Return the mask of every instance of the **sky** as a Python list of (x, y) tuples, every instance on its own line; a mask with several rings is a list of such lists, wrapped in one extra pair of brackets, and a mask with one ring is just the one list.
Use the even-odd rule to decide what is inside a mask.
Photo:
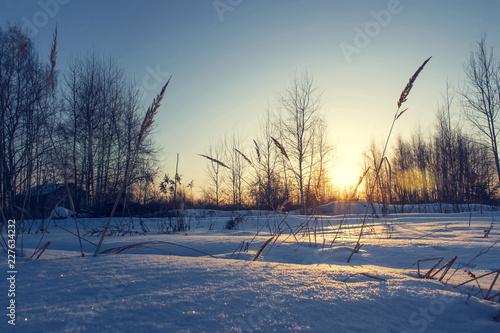
[(93, 49), (107, 56), (112, 56), (131, 78), (137, 80), (146, 109), (171, 74), (172, 79), (157, 116), (155, 138), (162, 150), (159, 156), (165, 173), (175, 174), (176, 153), (180, 154), (179, 170), (185, 184), (192, 180), (198, 188), (203, 185), (205, 162), (197, 153), (204, 153), (210, 143), (237, 130), (249, 151), (251, 142), (259, 133), (259, 123), (268, 108), (277, 109), (276, 97), (290, 82), (295, 73), (309, 72), (322, 95), (321, 110), (325, 115), (329, 138), (336, 146), (336, 156), (331, 166), (331, 176), (337, 184), (354, 184), (361, 173), (360, 163), (362, 154), (372, 140), (384, 142), (396, 109), (396, 101), (409, 78), (428, 56), (433, 58), (418, 78), (406, 104), (408, 111), (397, 121), (395, 133), (407, 136), (419, 126), (425, 131), (430, 131), (447, 82), (457, 86), (464, 81), (463, 65), (479, 38), (486, 35), (489, 46), (500, 47), (500, 0), (482, 1), (388, 0), (380, 1), (278, 0), (273, 1), (255, 0), (102, 1), (52, 0), (28, 1), (0, 0), (0, 25), (20, 22), (33, 35), (42, 56), (49, 53), (54, 27), (58, 25), (58, 69), (63, 71), (67, 62)]

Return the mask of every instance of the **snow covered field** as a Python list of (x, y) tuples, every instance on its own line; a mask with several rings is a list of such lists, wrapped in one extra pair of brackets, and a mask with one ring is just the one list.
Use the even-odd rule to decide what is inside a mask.
[[(347, 259), (358, 237), (361, 209), (353, 209), (337, 234), (342, 216), (319, 215), (311, 217), (271, 213), (188, 211), (183, 213), (183, 221), (190, 230), (166, 234), (157, 232), (168, 230), (169, 223), (177, 224), (178, 218), (123, 219), (115, 218), (112, 224), (113, 235), (105, 238), (102, 250), (141, 243), (143, 247), (124, 250), (118, 254), (103, 254), (93, 257), (98, 234), (107, 219), (79, 219), (85, 256), (81, 257), (79, 244), (73, 219), (53, 220), (44, 235), (40, 229), (40, 222), (26, 221), (31, 232), (22, 238), (26, 258), (20, 258), (21, 238), (17, 242), (18, 255), (16, 263), (16, 326), (8, 325), (8, 307), (7, 257), (3, 254), (0, 269), (3, 316), (0, 332), (236, 332), (259, 331), (364, 332), (500, 332), (500, 323), (492, 320), (499, 312), (498, 295), (491, 301), (484, 300), (477, 283), (486, 294), (496, 274), (453, 288), (469, 279), (500, 269), (500, 249), (499, 212), (486, 210), (470, 213), (394, 213), (369, 219), (362, 240), (363, 245), (348, 264)], [(437, 270), (454, 257), (458, 256), (442, 281), (438, 281), (444, 269), (430, 279), (418, 278), (417, 260), (443, 258)], [(47, 241), (52, 242), (38, 260), (24, 260)], [(422, 276), (438, 261), (419, 262)], [(489, 297), (500, 292), (500, 278), (489, 293)], [(238, 227), (229, 231), (225, 226), (231, 218)], [(269, 241), (256, 261), (251, 261), (265, 242)]]

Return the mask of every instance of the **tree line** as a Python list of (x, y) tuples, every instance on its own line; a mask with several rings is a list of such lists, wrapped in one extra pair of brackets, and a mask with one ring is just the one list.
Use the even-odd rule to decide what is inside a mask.
[(457, 205), (474, 203), (489, 204), (497, 204), (500, 176), (500, 168), (497, 137), (499, 128), (498, 119), (500, 108), (500, 61), (495, 55), (493, 48), (487, 47), (486, 38), (477, 41), (476, 48), (470, 55), (464, 65), (465, 81), (454, 88), (447, 84), (443, 100), (437, 111), (434, 127), (430, 133), (425, 136), (419, 128), (407, 140), (399, 136), (393, 144), (392, 155), (385, 158), (378, 179), (374, 173), (374, 164), (381, 159), (380, 153), (381, 149), (373, 142), (364, 154), (364, 166), (368, 171), (365, 181), (365, 188), (375, 188), (370, 201), (382, 203), (385, 207), (391, 204), (446, 203)]
[(314, 85), (312, 76), (306, 73), (294, 77), (290, 85), (277, 96), (277, 107), (273, 112), (267, 111), (261, 123), (259, 136), (243, 147), (237, 134), (219, 140), (208, 147), (206, 151), (207, 162), (206, 173), (208, 181), (204, 191), (204, 200), (218, 207), (222, 205), (265, 207), (269, 209), (292, 208), (308, 209), (333, 200), (364, 200), (380, 203), (385, 207), (392, 204), (448, 203), (457, 205), (474, 203), (497, 204), (500, 176), (500, 168), (497, 139), (499, 128), (498, 120), (500, 108), (500, 60), (496, 57), (493, 49), (487, 46), (486, 39), (482, 38), (464, 64), (465, 81), (455, 87), (446, 86), (443, 101), (436, 111), (433, 129), (425, 135), (419, 127), (407, 139), (400, 136), (391, 142), (390, 149), (382, 156), (383, 147), (372, 142), (363, 154), (360, 172), (363, 190), (358, 192), (354, 187), (343, 192), (333, 186), (335, 179), (330, 179), (328, 170), (332, 165), (333, 147), (327, 140), (323, 114), (320, 110), (320, 95)]
[[(144, 115), (138, 87), (112, 59), (91, 51), (70, 61), (62, 71), (56, 69), (57, 29), (48, 61), (40, 57), (31, 38), (18, 26), (10, 26), (0, 29), (0, 201), (3, 216), (34, 213), (40, 190), (52, 184), (73, 183), (75, 207), (108, 214), (118, 195), (124, 192), (123, 210), (129, 204), (146, 205), (155, 204), (154, 209), (169, 208), (182, 208), (183, 204), (224, 208), (299, 209), (303, 211), (342, 198), (330, 175), (335, 149), (328, 139), (329, 131), (321, 105), (321, 94), (310, 72), (296, 73), (289, 83), (276, 97), (275, 108), (268, 107), (260, 123), (260, 129), (255, 138), (243, 142), (237, 130), (211, 143), (201, 155), (206, 161), (206, 181), (201, 198), (196, 201), (193, 195), (194, 182), (185, 184), (177, 168), (173, 176), (165, 174), (162, 180), (157, 180), (160, 172), (156, 157), (159, 150), (151, 135), (152, 127), (144, 128)], [(458, 88), (447, 87), (444, 101), (437, 111), (434, 129), (427, 135), (418, 130), (408, 138), (398, 137), (391, 145), (391, 151), (383, 157), (381, 147), (374, 143), (365, 152), (361, 171), (365, 189), (374, 188), (347, 197), (365, 199), (387, 205), (440, 202), (447, 203), (492, 203), (497, 201), (500, 170), (497, 141), (500, 104), (500, 61), (482, 38), (464, 65), (465, 80)], [(377, 178), (374, 173), (380, 160), (384, 160)]]
[(321, 95), (314, 83), (313, 76), (307, 72), (293, 76), (289, 85), (277, 97), (276, 109), (272, 111), (268, 108), (260, 123), (260, 133), (245, 146), (242, 143), (237, 131), (209, 145), (203, 156), (207, 158), (206, 171), (207, 184), (204, 189), (204, 200), (216, 207), (227, 205), (235, 207), (259, 207), (265, 209), (285, 209), (298, 208), (304, 210), (322, 204), (334, 199), (334, 191), (328, 171), (333, 158), (334, 148), (327, 138), (327, 129), (321, 107)]
[[(91, 50), (87, 55), (75, 57), (61, 73), (55, 69), (57, 48), (57, 29), (49, 61), (42, 60), (35, 48), (33, 41), (18, 25), (0, 29), (0, 198), (3, 215), (12, 216), (36, 210), (38, 197), (44, 186), (61, 183), (74, 183), (78, 190), (73, 193), (75, 206), (102, 212), (108, 211), (125, 180), (127, 189), (125, 200), (140, 201), (140, 193), (151, 187), (158, 171), (155, 154), (158, 150), (151, 136), (151, 127), (141, 133), (141, 127), (144, 114), (140, 104), (138, 86), (128, 78), (112, 58), (106, 58)], [(134, 145), (142, 134), (140, 147)], [(130, 173), (125, 179), (126, 169)]]

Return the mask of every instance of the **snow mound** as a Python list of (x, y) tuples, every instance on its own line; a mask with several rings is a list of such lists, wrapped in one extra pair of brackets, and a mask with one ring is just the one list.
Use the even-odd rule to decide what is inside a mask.
[(72, 210), (67, 209), (59, 206), (52, 210), (50, 217), (50, 219), (66, 219), (69, 217), (73, 217), (74, 215)]

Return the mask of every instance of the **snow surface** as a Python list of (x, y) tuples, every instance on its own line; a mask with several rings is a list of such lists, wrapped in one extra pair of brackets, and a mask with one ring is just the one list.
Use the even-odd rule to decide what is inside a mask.
[[(362, 240), (363, 245), (348, 264), (347, 259), (357, 239), (361, 215), (348, 215), (331, 247), (342, 216), (304, 216), (281, 213), (185, 211), (183, 220), (190, 225), (190, 230), (160, 235), (157, 230), (175, 218), (128, 219), (114, 218), (112, 226), (113, 235), (105, 238), (102, 250), (149, 241), (146, 247), (130, 249), (118, 254), (92, 255), (99, 238), (94, 232), (106, 224), (106, 219), (78, 219), (81, 234), (85, 234), (83, 244), (85, 257), (81, 257), (79, 243), (73, 218), (50, 221), (48, 228), (40, 228), (40, 221), (25, 221), (31, 232), (18, 239), (16, 295), (17, 326), (7, 325), (8, 316), (3, 315), (0, 332), (260, 332), (278, 331), (343, 332), (500, 332), (500, 324), (492, 319), (499, 313), (498, 296), (494, 302), (484, 300), (473, 282), (458, 288), (452, 288), (470, 278), (465, 268), (454, 270), (472, 261), (466, 268), (478, 275), (500, 269), (500, 243), (493, 245), (500, 237), (498, 226), (494, 225), (486, 239), (485, 231), (500, 218), (499, 212), (485, 210), (481, 212), (444, 214), (434, 213), (391, 214), (368, 220)], [(454, 256), (459, 256), (443, 281), (418, 278), (416, 260), (443, 257), (442, 265)], [(48, 241), (52, 243), (38, 260), (24, 261), (35, 249)], [(235, 231), (224, 229), (227, 220), (242, 215), (244, 220)], [(276, 242), (271, 241), (256, 261), (251, 261), (263, 243), (273, 234), (281, 234)], [(0, 265), (0, 280), (7, 281), (7, 261), (4, 255)], [(4, 281), (1, 300), (3, 310), (8, 306), (7, 285)], [(487, 289), (493, 280), (492, 276), (479, 280), (483, 289)], [(434, 262), (421, 263), (424, 273)], [(247, 242), (248, 252), (236, 250)], [(24, 247), (24, 258), (20, 257), (21, 241)], [(494, 293), (500, 290), (500, 281), (495, 284)]]

